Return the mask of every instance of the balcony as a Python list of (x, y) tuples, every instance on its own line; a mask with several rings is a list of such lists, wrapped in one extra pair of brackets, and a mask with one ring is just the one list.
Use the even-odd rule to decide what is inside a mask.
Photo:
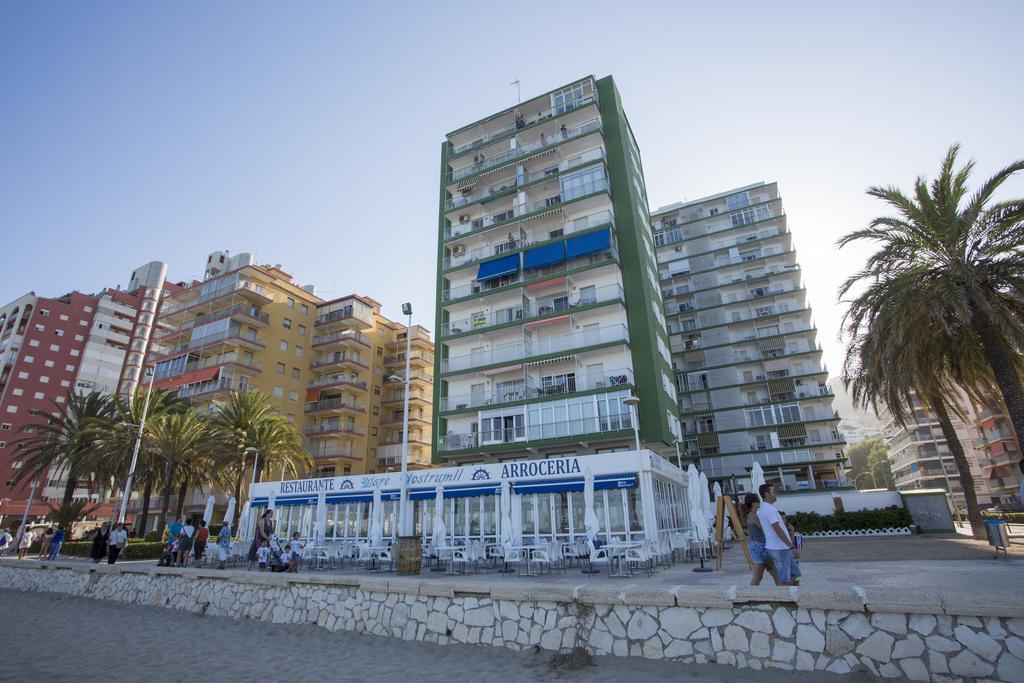
[(446, 373), (467, 371), (474, 368), (504, 363), (516, 363), (535, 356), (542, 356), (569, 351), (575, 351), (586, 347), (629, 342), (629, 334), (626, 325), (612, 325), (593, 330), (588, 330), (544, 338), (537, 338), (523, 342), (511, 343), (485, 350), (441, 360), (441, 371)]
[(616, 301), (624, 301), (624, 292), (620, 284), (610, 284), (584, 292), (566, 293), (539, 299), (524, 306), (507, 308), (484, 314), (479, 314), (442, 324), (441, 337), (445, 338), (470, 332), (476, 333), (494, 327), (517, 322), (523, 322), (549, 315), (572, 311), (578, 308)]
[(505, 428), (475, 432), (443, 435), (438, 438), (438, 450), (443, 451), (454, 451), (468, 449), (482, 449), (486, 451), (489, 447), (497, 447), (540, 440), (597, 435), (613, 432), (619, 432), (632, 429), (630, 413), (617, 414)]
[(372, 326), (373, 320), (373, 312), (368, 306), (362, 305), (356, 306), (344, 306), (340, 309), (319, 315), (315, 318), (314, 326), (319, 328), (329, 326), (341, 326), (360, 329), (366, 329)]
[(319, 378), (310, 383), (309, 387), (322, 388), (338, 386), (346, 386), (365, 391), (367, 388), (367, 383), (354, 377), (338, 375), (327, 375)]
[[(389, 415), (382, 415), (380, 422), (381, 426), (401, 426), (404, 422), (404, 414), (402, 410), (398, 410)], [(425, 417), (412, 414), (409, 419), (410, 425), (431, 427), (431, 421), (430, 417)]]
[(237, 346), (251, 350), (263, 350), (266, 346), (266, 337), (257, 336), (253, 333), (243, 332), (239, 327), (201, 337), (197, 339), (190, 339), (187, 343), (181, 344), (165, 355), (170, 356), (184, 352), (197, 350), (216, 345)]
[(366, 412), (365, 405), (357, 401), (340, 397), (336, 397), (314, 401), (306, 402), (304, 406), (304, 412), (308, 414), (328, 412), (350, 412), (362, 414)]
[(356, 425), (344, 423), (339, 420), (325, 420), (315, 425), (304, 428), (304, 434), (309, 437), (349, 435), (354, 436), (364, 436), (365, 432)]
[(569, 128), (559, 134), (552, 135), (550, 139), (543, 136), (541, 140), (514, 148), (489, 158), (479, 158), (484, 155), (478, 155), (478, 162), (451, 172), (447, 182), (452, 182), (475, 175), (502, 165), (508, 164), (563, 142), (581, 137), (590, 133), (601, 130), (601, 122), (598, 120), (589, 122), (581, 126)]
[(238, 304), (214, 312), (201, 315), (191, 320), (181, 322), (175, 326), (171, 326), (166, 332), (157, 335), (158, 338), (165, 341), (171, 338), (176, 337), (196, 327), (225, 318), (233, 318), (255, 327), (262, 327), (269, 324), (269, 315), (261, 312), (246, 304)]
[(228, 393), (235, 391), (245, 391), (248, 387), (247, 383), (244, 387), (239, 380), (225, 377), (210, 381), (183, 386), (177, 390), (176, 395), (180, 398), (205, 399), (210, 399), (219, 394)]
[(343, 352), (336, 352), (325, 355), (310, 362), (309, 367), (313, 370), (323, 370), (347, 367), (353, 367), (357, 368), (368, 369), (369, 365), (365, 362), (349, 353)]
[[(404, 403), (405, 395), (404, 389), (385, 393), (381, 399), (381, 405)], [(432, 402), (432, 394), (419, 390), (411, 390), (409, 393), (410, 404), (416, 403), (420, 405)]]
[[(416, 324), (412, 331), (412, 341), (413, 345), (419, 344), (433, 344), (429, 332)], [(388, 343), (387, 347), (393, 349), (404, 349), (407, 343), (406, 332), (400, 332), (394, 341)]]
[[(409, 356), (410, 366), (423, 365), (432, 366), (434, 362), (434, 354), (419, 350), (414, 350)], [(385, 363), (390, 366), (404, 365), (406, 360), (406, 355), (404, 351), (400, 353), (390, 355), (386, 358)]]
[(232, 365), (249, 371), (258, 372), (262, 370), (262, 364), (257, 359), (246, 359), (238, 357), (234, 352), (200, 359), (182, 364), (168, 364), (156, 370), (154, 381), (165, 380), (198, 370), (212, 367)]
[(449, 144), (451, 157), (453, 159), (475, 148), (479, 148), (516, 130), (521, 130), (582, 107), (597, 101), (596, 94), (585, 97), (555, 108), (546, 109), (534, 116), (529, 116), (518, 123), (512, 122), (496, 130), (481, 136), (473, 141), (456, 146)]
[(626, 368), (593, 375), (569, 372), (553, 377), (532, 377), (528, 375), (524, 380), (501, 382), (501, 388), (488, 393), (482, 392), (456, 395), (440, 398), (440, 411), (456, 411), (539, 398), (550, 398), (598, 389), (634, 386), (633, 370)]
[(273, 294), (261, 285), (250, 281), (242, 281), (232, 280), (229, 284), (202, 292), (197, 300), (192, 300), (190, 296), (188, 300), (176, 305), (164, 306), (161, 310), (161, 317), (168, 317), (189, 309), (212, 301), (218, 298), (236, 294), (244, 297), (257, 305), (266, 305), (273, 302)]
[(600, 252), (581, 256), (554, 266), (534, 269), (527, 271), (519, 270), (514, 274), (481, 282), (474, 280), (467, 284), (454, 287), (442, 291), (442, 300), (446, 302), (454, 301), (486, 292), (518, 284), (523, 284), (570, 273), (576, 270), (599, 264), (618, 262), (618, 253), (613, 247)]
[[(337, 445), (333, 442), (313, 442), (325, 445), (325, 447), (310, 449), (313, 459), (338, 458), (342, 458), (362, 461), (362, 456), (356, 453), (354, 448), (349, 444), (342, 446)], [(309, 435), (309, 428), (305, 432)]]
[(567, 188), (563, 191), (538, 199), (515, 203), (505, 210), (491, 215), (481, 217), (462, 223), (447, 227), (445, 231), (445, 240), (451, 239), (482, 231), (520, 219), (536, 212), (546, 211), (565, 203), (593, 194), (610, 190), (607, 179), (600, 179)]
[[(380, 438), (378, 442), (380, 446), (393, 446), (402, 444), (402, 438), (401, 429), (397, 432)], [(414, 444), (418, 444), (430, 447), (429, 438), (426, 438), (418, 431), (411, 433), (408, 440), (410, 445)]]
[(361, 332), (352, 330), (342, 330), (323, 335), (314, 335), (312, 339), (312, 345), (314, 348), (321, 347), (326, 348), (336, 346), (341, 346), (351, 344), (358, 344), (367, 348), (372, 348), (372, 343), (368, 337)]

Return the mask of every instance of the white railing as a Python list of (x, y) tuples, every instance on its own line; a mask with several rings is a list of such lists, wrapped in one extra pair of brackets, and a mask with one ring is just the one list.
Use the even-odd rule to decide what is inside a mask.
[(238, 281), (200, 294), (199, 300), (184, 302), (180, 304), (168, 307), (164, 307), (161, 312), (161, 315), (168, 315), (206, 301), (240, 290), (247, 290), (269, 299), (273, 298), (272, 294), (265, 290), (264, 286), (248, 281)]
[(531, 116), (529, 120), (523, 119), (521, 124), (513, 123), (484, 135), (470, 142), (456, 146), (452, 146), (452, 157), (460, 155), (472, 149), (486, 144), (492, 140), (496, 139), (516, 129), (521, 129), (548, 119), (568, 112), (596, 101), (596, 95), (591, 95), (561, 106), (544, 110), (535, 116)]
[(312, 340), (313, 347), (324, 344), (344, 340), (357, 342), (366, 346), (371, 346), (371, 342), (367, 336), (361, 332), (352, 330), (343, 330), (324, 335), (313, 335)]
[(259, 372), (262, 368), (261, 362), (255, 359), (241, 359), (235, 352), (205, 358), (180, 365), (171, 364), (157, 369), (154, 380), (160, 380), (191, 372), (195, 370), (229, 364), (238, 365)]
[(323, 400), (306, 402), (304, 408), (305, 412), (340, 409), (346, 409), (358, 412), (364, 413), (366, 409), (363, 403), (353, 400), (337, 397)]
[(540, 356), (603, 344), (629, 341), (629, 334), (626, 325), (611, 325), (592, 330), (587, 330), (556, 336), (535, 338), (522, 342), (508, 344), (486, 350), (441, 360), (441, 372), (455, 372), (477, 367), (500, 363), (519, 361), (532, 356)]
[(507, 384), (501, 388), (488, 393), (483, 392), (441, 397), (441, 410), (459, 410), (486, 405), (493, 405), (535, 398), (560, 396), (585, 391), (608, 387), (623, 387), (634, 384), (632, 369), (624, 368), (591, 375), (584, 373), (567, 373), (566, 375), (548, 378), (546, 382), (542, 377), (528, 375), (525, 380)]
[(476, 432), (444, 435), (438, 438), (439, 450), (446, 451), (555, 438), (590, 435), (631, 429), (632, 425), (629, 412), (611, 415), (583, 418), (566, 421), (544, 423)]
[(319, 387), (337, 385), (347, 385), (354, 386), (363, 390), (367, 389), (367, 383), (356, 378), (339, 375), (328, 375), (320, 378), (310, 383), (311, 387)]

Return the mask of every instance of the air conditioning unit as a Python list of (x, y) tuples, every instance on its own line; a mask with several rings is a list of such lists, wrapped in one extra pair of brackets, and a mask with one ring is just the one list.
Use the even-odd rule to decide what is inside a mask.
[(465, 245), (458, 245), (453, 248), (452, 253), (453, 256), (460, 256), (465, 253)]

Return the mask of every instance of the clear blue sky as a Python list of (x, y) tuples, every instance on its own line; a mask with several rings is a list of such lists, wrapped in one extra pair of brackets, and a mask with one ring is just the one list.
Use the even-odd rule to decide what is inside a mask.
[[(412, 300), (418, 321), (432, 329), (440, 143), (446, 132), (514, 103), (516, 77), (526, 98), (587, 74), (614, 75), (641, 149), (652, 207), (761, 180), (779, 180), (830, 371), (839, 365), (837, 284), (863, 261), (865, 251), (836, 254), (833, 240), (882, 211), (862, 193), (869, 184), (909, 184), (917, 174), (932, 174), (948, 144), (958, 139), (979, 163), (979, 176), (1024, 155), (1020, 3), (907, 2), (859, 3), (530, 3), (510, 3), (173, 2), (161, 3), (7, 2), (0, 9), (0, 229), (3, 247), (0, 302), (30, 290), (49, 295), (126, 283), (131, 268), (153, 259), (168, 261), (173, 280), (199, 276), (209, 250), (254, 251), (261, 262), (277, 263), (327, 296), (358, 292), (380, 299), (387, 314), (397, 317), (402, 300)], [(1024, 180), (1010, 188), (1024, 195)]]

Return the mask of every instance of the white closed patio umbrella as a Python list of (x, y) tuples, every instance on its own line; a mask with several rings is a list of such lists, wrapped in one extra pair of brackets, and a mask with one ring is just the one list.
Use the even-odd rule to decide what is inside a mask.
[(502, 481), (500, 492), (501, 516), (501, 541), (506, 554), (514, 544), (513, 524), (511, 512), (512, 508), (511, 491), (511, 487), (508, 481)]
[(233, 524), (233, 518), (236, 508), (236, 501), (235, 497), (231, 497), (228, 502), (227, 509), (224, 519), (228, 521)]
[(207, 500), (202, 519), (206, 522), (207, 526), (211, 525), (213, 521), (212, 518), (214, 510), (215, 500), (215, 496), (210, 495)]
[(595, 509), (594, 475), (591, 468), (588, 467), (584, 469), (584, 523), (586, 536), (593, 543), (600, 533), (600, 524)]
[[(707, 490), (706, 483), (702, 485), (701, 480), (701, 475), (692, 463), (687, 469), (688, 487), (687, 491), (694, 537), (699, 542), (701, 566), (692, 571), (711, 571), (710, 568), (705, 568), (703, 563), (704, 559), (705, 545), (709, 537), (709, 526), (705, 514), (705, 508), (702, 499), (707, 497)], [(703, 494), (701, 490), (703, 485)]]
[(435, 501), (433, 523), (433, 545), (437, 548), (443, 548), (447, 547), (446, 538), (447, 532), (443, 512), (444, 507), (443, 488), (439, 483), (435, 490)]
[(374, 488), (369, 520), (368, 539), (372, 546), (377, 546), (381, 545), (383, 536), (383, 514), (380, 485)]
[(751, 482), (752, 490), (754, 493), (759, 495), (760, 487), (766, 483), (763, 470), (760, 464), (754, 461), (751, 471)]
[(235, 535), (240, 538), (248, 540), (249, 532), (250, 503), (248, 500), (243, 506), (241, 512), (237, 530)]
[(700, 472), (701, 496), (701, 503), (703, 507), (705, 520), (709, 530), (709, 538), (710, 536), (710, 529), (713, 528), (716, 514), (712, 502), (710, 485), (705, 473)]
[(313, 541), (314, 545), (322, 545), (326, 534), (326, 518), (327, 514), (326, 491), (319, 491), (315, 513), (315, 519), (313, 531)]
[(718, 500), (722, 494), (722, 490), (719, 482), (716, 481), (713, 485), (713, 499), (716, 504)]

